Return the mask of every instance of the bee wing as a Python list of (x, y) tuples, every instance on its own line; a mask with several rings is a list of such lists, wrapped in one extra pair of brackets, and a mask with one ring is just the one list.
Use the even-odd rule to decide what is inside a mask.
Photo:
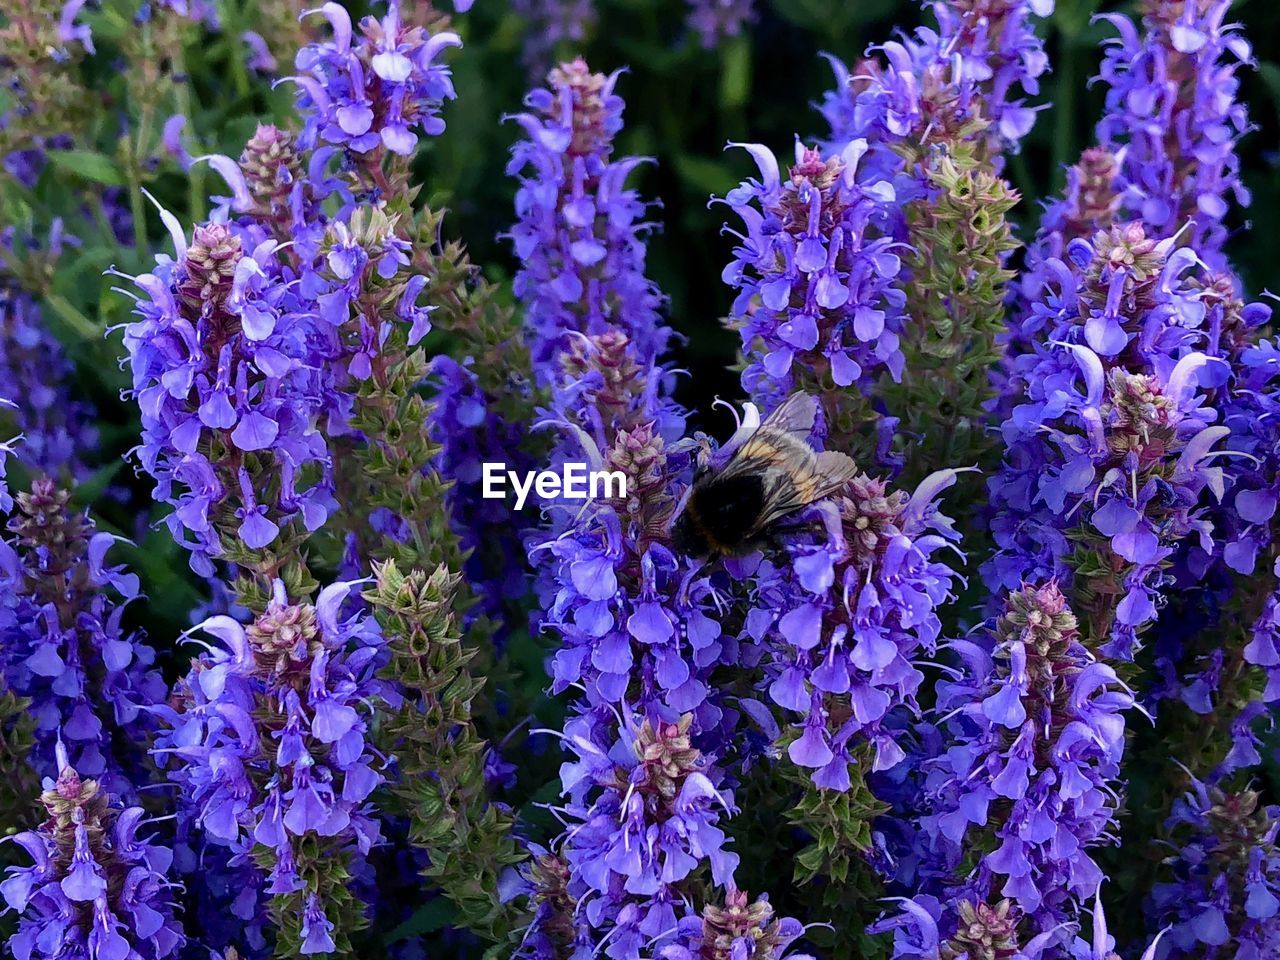
[(813, 429), (817, 414), (817, 399), (807, 394), (798, 392), (790, 395), (764, 419), (761, 428), (770, 427), (783, 432), (796, 435), (807, 442)]
[(748, 531), (750, 536), (756, 535), (774, 521), (836, 492), (857, 473), (856, 463), (845, 454), (832, 451), (798, 457), (784, 445), (774, 443), (767, 430), (760, 435), (747, 441), (721, 473), (728, 477), (740, 472), (761, 472), (765, 478), (764, 500), (758, 516)]
[(812, 500), (822, 499), (835, 493), (859, 472), (854, 460), (846, 454), (836, 451), (826, 451), (818, 454), (816, 467), (817, 481), (817, 491)]

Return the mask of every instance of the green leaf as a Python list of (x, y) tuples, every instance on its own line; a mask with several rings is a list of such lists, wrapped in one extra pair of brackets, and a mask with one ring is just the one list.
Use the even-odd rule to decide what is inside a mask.
[(1259, 63), (1258, 71), (1270, 94), (1273, 102), (1277, 104), (1277, 110), (1280, 111), (1280, 65), (1268, 61)]
[(733, 38), (724, 45), (722, 55), (723, 68), (720, 81), (720, 102), (724, 108), (732, 109), (743, 106), (749, 102), (752, 71), (750, 38), (746, 34)]
[(676, 173), (693, 195), (702, 195), (706, 194), (722, 196), (737, 186), (738, 182), (729, 168), (721, 161), (688, 154), (678, 154), (673, 158)]
[(124, 460), (115, 460), (111, 463), (99, 469), (86, 478), (78, 482), (73, 491), (74, 502), (81, 506), (92, 506), (104, 493), (109, 483), (113, 480), (124, 464)]
[(125, 182), (123, 174), (109, 157), (101, 153), (84, 150), (51, 151), (49, 158), (52, 164), (60, 170), (73, 174), (83, 179), (111, 186), (123, 186)]

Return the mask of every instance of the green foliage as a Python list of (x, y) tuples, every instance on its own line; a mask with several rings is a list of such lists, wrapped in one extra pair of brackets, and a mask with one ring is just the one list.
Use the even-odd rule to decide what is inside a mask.
[[(268, 907), (276, 934), (275, 956), (282, 960), (299, 956), (302, 942), (301, 931), (306, 900), (311, 893), (316, 893), (327, 917), (334, 923), (330, 933), (336, 949), (332, 955), (339, 957), (357, 957), (351, 937), (368, 927), (363, 905), (350, 888), (351, 878), (346, 857), (327, 847), (322, 839), (313, 835), (301, 838), (295, 845), (298, 875), (303, 885), (299, 891), (273, 896)], [(263, 845), (256, 845), (252, 852), (255, 862), (266, 873), (274, 867), (276, 861), (275, 850)]]
[(428, 298), (433, 307), (432, 324), (453, 339), (451, 354), (472, 357), (479, 384), (505, 423), (520, 424), (530, 423), (540, 399), (535, 393), (528, 350), (522, 335), (522, 319), (512, 307), (500, 301), (501, 287), (485, 278), (471, 260), (464, 242), (442, 238), (444, 213), (425, 208), (420, 212), (419, 241), (413, 249), (414, 268), (429, 279)]
[(404, 688), (407, 701), (382, 729), (385, 746), (398, 757), (400, 776), (391, 790), (411, 818), (410, 840), (429, 854), (427, 874), (456, 906), (460, 923), (492, 941), (501, 941), (516, 924), (510, 908), (499, 899), (497, 884), (502, 871), (523, 858), (511, 835), (513, 818), (505, 808), (489, 802), (484, 779), (485, 742), (476, 735), (472, 722), (473, 704), (483, 683), (469, 671), (475, 652), (462, 643), (453, 609), (459, 579), (438, 565), (430, 575), (416, 569), (402, 575), (394, 560), (375, 565), (376, 586), (364, 594), (387, 638), (392, 657), (385, 674)]
[[(907, 213), (911, 251), (905, 260), (912, 280), (905, 285), (907, 321), (901, 340), (906, 362), (902, 383), (881, 385), (889, 409), (902, 419), (902, 430), (911, 437), (901, 481), (908, 489), (932, 471), (949, 466), (980, 465), (986, 469), (998, 462), (998, 438), (989, 432), (983, 404), (993, 395), (989, 372), (1001, 360), (995, 337), (1003, 330), (1005, 286), (1014, 273), (1006, 267), (1007, 256), (1017, 245), (1006, 217), (1020, 198), (995, 172), (990, 161), (979, 157), (972, 143), (961, 141), (948, 150), (937, 150), (923, 160), (923, 171), (931, 188), (926, 196), (911, 203)], [(957, 500), (970, 502), (958, 493)]]
[(125, 182), (124, 176), (111, 158), (99, 153), (83, 150), (54, 151), (50, 156), (50, 162), (60, 169), (85, 180), (109, 186), (122, 186)]
[[(440, 450), (427, 434), (431, 407), (418, 388), (427, 371), (424, 351), (404, 349), (405, 331), (397, 329), (384, 353), (385, 364), (379, 374), (360, 384), (352, 426), (367, 439), (336, 459), (338, 487), (343, 504), (342, 527), (356, 536), (361, 555), (395, 560), (407, 567), (432, 567), (442, 564), (457, 570), (462, 559), (455, 535), (449, 530), (444, 503), (448, 485), (435, 470), (426, 469)], [(368, 519), (379, 507), (390, 510), (407, 522), (411, 535), (403, 542), (377, 534)]]
[(852, 869), (871, 847), (871, 820), (888, 809), (875, 799), (860, 776), (851, 789), (845, 792), (824, 790), (812, 785), (808, 771), (794, 771), (804, 779), (804, 791), (799, 801), (787, 815), (792, 823), (806, 830), (812, 838), (796, 857), (795, 880), (799, 883), (809, 883), (819, 877), (828, 878), (833, 884), (845, 884)]
[[(838, 919), (838, 932), (815, 928), (808, 935), (818, 949), (817, 955), (832, 960), (881, 960), (887, 949), (883, 938), (872, 938), (863, 931), (880, 911), (885, 888), (866, 858), (872, 847), (872, 822), (888, 808), (871, 794), (863, 775), (872, 763), (872, 752), (865, 744), (851, 750), (855, 762), (850, 765), (851, 789), (844, 793), (820, 789), (812, 783), (811, 771), (797, 767), (786, 758), (786, 747), (799, 735), (792, 731), (775, 744), (779, 759), (756, 768), (736, 794), (740, 812), (726, 825), (735, 838), (733, 846), (743, 857), (736, 876), (741, 889), (767, 892), (778, 915)], [(793, 860), (790, 876), (777, 868)]]
[[(31, 701), (4, 688), (4, 682), (0, 677), (0, 783), (4, 783), (4, 789), (0, 791), (0, 836), (7, 837), (33, 824), (33, 799), (40, 791), (32, 769), (27, 762), (27, 756), (32, 746), (35, 717), (26, 711)], [(9, 863), (7, 856), (0, 855), (0, 866)]]

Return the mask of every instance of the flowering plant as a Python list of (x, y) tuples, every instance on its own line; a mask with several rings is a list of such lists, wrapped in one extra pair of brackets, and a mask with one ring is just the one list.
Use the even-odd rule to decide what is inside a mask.
[(1246, 105), (1280, 70), (1264, 58), (1275, 28), (1256, 6), (1217, 0), (1142, 0), (1129, 12), (1036, 0), (821, 5), (800, 0), (329, 0), (33, 0), (0, 18), (0, 382), (0, 937), (17, 960), (249, 960), (303, 956), (549, 960), (1271, 960), (1280, 950), (1280, 359), (1264, 268), (1272, 264), (1274, 116)]

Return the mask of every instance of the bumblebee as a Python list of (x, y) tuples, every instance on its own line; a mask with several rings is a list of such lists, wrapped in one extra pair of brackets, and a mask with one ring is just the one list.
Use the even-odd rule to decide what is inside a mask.
[(695, 556), (742, 556), (756, 550), (774, 522), (834, 493), (857, 473), (855, 462), (842, 452), (816, 452), (808, 442), (817, 415), (817, 401), (804, 393), (792, 394), (762, 421), (754, 404), (745, 404), (746, 412), (733, 436), (713, 456), (706, 447), (700, 455), (693, 483), (672, 527), (673, 543), (680, 552)]

